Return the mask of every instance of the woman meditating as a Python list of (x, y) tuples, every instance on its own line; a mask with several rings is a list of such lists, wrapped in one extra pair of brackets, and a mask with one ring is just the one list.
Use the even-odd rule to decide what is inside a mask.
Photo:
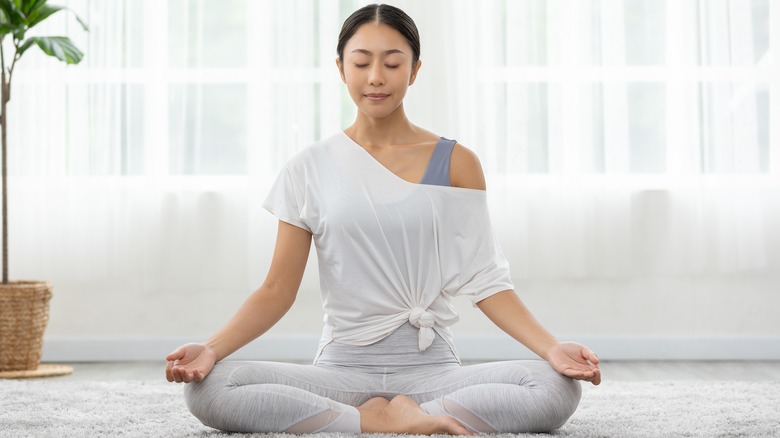
[[(204, 343), (185, 344), (167, 356), (166, 380), (187, 383), (184, 394), (189, 411), (207, 426), (233, 432), (372, 432), (469, 435), (499, 432), (545, 432), (561, 427), (577, 408), (581, 393), (580, 380), (601, 383), (597, 356), (581, 344), (559, 341), (541, 326), (515, 294), (508, 263), (493, 232), (488, 210), (485, 178), (477, 155), (462, 145), (412, 124), (404, 113), (403, 98), (421, 70), (419, 35), (413, 20), (397, 7), (371, 4), (354, 12), (344, 23), (337, 44), (337, 67), (358, 110), (356, 120), (348, 128), (309, 146), (292, 157), (278, 175), (263, 205), (279, 219), (276, 244), (268, 276), (225, 326)], [(325, 316), (323, 334), (312, 365), (257, 361), (222, 361), (226, 357), (270, 329), (292, 307), (306, 266), (312, 238), (318, 254), (321, 295)], [(464, 295), (499, 327), (545, 360), (517, 360), (462, 366), (449, 328), (459, 320), (449, 300)]]

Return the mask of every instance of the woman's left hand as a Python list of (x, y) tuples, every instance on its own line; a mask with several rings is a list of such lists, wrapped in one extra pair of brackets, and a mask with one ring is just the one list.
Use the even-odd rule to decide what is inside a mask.
[(599, 361), (596, 355), (586, 347), (580, 344), (572, 342), (564, 342), (558, 344), (549, 351), (547, 356), (547, 360), (555, 370), (564, 375), (579, 380), (589, 381), (597, 386), (601, 380), (600, 370), (598, 366)]

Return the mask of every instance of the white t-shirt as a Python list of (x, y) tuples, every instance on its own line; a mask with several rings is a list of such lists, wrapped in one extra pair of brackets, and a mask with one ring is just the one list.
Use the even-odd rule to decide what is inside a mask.
[(510, 275), (509, 265), (492, 230), (485, 190), (411, 183), (394, 174), (342, 131), (335, 135), (308, 146), (289, 159), (276, 178), (262, 206), (278, 218), (312, 233), (318, 256), (321, 297), (325, 314), (323, 334), (317, 354), (332, 340), (352, 345), (367, 345), (383, 339), (407, 321), (420, 328), (419, 347), (423, 351), (433, 342), (436, 332), (448, 343), (457, 357), (449, 327), (458, 321), (459, 317), (449, 301), (453, 296), (467, 296), (474, 304), (496, 293), (514, 288)]

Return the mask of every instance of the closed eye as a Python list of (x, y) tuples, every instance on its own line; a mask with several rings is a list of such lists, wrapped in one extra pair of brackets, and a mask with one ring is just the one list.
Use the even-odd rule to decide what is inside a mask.
[[(355, 67), (358, 68), (364, 68), (368, 66), (370, 64), (355, 64)], [(393, 69), (397, 68), (401, 65), (386, 65), (386, 67)]]

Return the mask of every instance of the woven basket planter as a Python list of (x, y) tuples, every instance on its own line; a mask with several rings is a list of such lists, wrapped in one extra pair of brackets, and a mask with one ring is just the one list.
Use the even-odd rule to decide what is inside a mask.
[(0, 284), (0, 372), (5, 371), (35, 370), (39, 367), (42, 349), (43, 336), (49, 317), (49, 304), (52, 294), (52, 286), (49, 282), (29, 281), (15, 281), (8, 284)]

